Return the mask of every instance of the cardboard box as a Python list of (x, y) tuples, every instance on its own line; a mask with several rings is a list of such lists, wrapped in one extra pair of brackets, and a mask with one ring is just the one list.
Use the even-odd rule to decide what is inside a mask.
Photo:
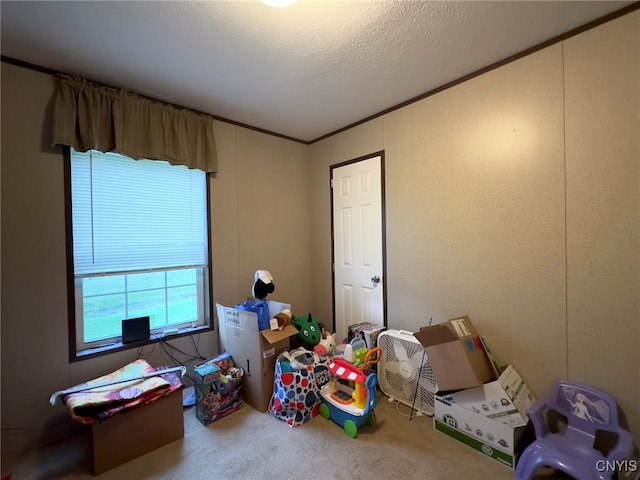
[(386, 329), (386, 327), (373, 324), (369, 322), (361, 322), (361, 323), (350, 325), (348, 328), (348, 339), (349, 343), (353, 338), (360, 338), (364, 340), (367, 348), (371, 349), (377, 346), (377, 339), (380, 333)]
[(234, 366), (230, 353), (225, 353), (209, 360), (202, 364), (194, 367), (195, 383), (194, 388), (196, 396), (195, 413), (196, 417), (203, 425), (207, 425), (228, 415), (240, 409), (244, 403), (241, 396), (241, 369)]
[(184, 437), (183, 404), (183, 396), (181, 388), (144, 406), (130, 410), (99, 423), (92, 424), (91, 429), (93, 460), (93, 474), (98, 475), (171, 442)]
[[(297, 329), (290, 325), (281, 330), (272, 331), (268, 329), (260, 331), (258, 325), (257, 314), (253, 312), (242, 311), (216, 304), (219, 323), (219, 331), (221, 347), (223, 351), (230, 353), (236, 366), (243, 368), (245, 373), (242, 380), (242, 394), (244, 401), (259, 411), (266, 411), (273, 391), (276, 358), (279, 353), (289, 349), (290, 337), (298, 333)], [(284, 303), (268, 300), (270, 314), (274, 315), (285, 309), (291, 310), (291, 306)]]
[(487, 382), (495, 379), (493, 368), (484, 347), (481, 339), (468, 316), (452, 319), (444, 323), (432, 326), (423, 327), (414, 335), (424, 347), (435, 377), (438, 391), (455, 391), (482, 385)]
[(504, 370), (498, 379), (478, 387), (447, 394), (439, 394), (435, 395), (434, 428), (495, 460), (511, 469), (515, 468), (517, 458), (521, 450), (518, 443), (524, 432), (528, 421), (527, 411), (536, 399), (515, 369), (510, 364)]

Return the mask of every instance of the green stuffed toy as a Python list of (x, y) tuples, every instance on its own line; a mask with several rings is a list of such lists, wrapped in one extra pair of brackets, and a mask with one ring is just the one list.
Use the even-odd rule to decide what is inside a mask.
[(314, 318), (310, 312), (306, 316), (300, 317), (296, 317), (292, 319), (292, 325), (299, 331), (296, 337), (302, 342), (312, 347), (318, 344), (321, 339), (321, 328), (315, 317)]

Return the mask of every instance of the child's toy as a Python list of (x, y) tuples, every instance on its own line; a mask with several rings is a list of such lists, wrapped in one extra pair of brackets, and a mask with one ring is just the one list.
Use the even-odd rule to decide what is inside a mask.
[(343, 359), (348, 362), (353, 364), (355, 360), (355, 357), (352, 346), (351, 344), (346, 344), (342, 356)]
[(292, 318), (292, 324), (299, 332), (296, 336), (299, 340), (309, 346), (313, 347), (320, 342), (321, 330), (319, 323), (309, 312), (307, 316)]
[(348, 343), (351, 345), (354, 352), (362, 349), (367, 348), (365, 341), (360, 338), (354, 338)]
[[(343, 428), (350, 437), (355, 438), (359, 427), (367, 423), (371, 424), (375, 422), (374, 410), (378, 402), (376, 391), (377, 377), (376, 373), (364, 374), (363, 370), (357, 367), (341, 358), (337, 358), (328, 366), (335, 378), (321, 389), (323, 403), (320, 407), (320, 414), (327, 419), (331, 419)], [(381, 351), (378, 347), (369, 351), (363, 365), (363, 369), (372, 364), (378, 363), (381, 357)], [(338, 382), (338, 379), (354, 383), (354, 389)]]
[(275, 286), (273, 282), (273, 278), (270, 272), (266, 270), (257, 270), (254, 275), (254, 284), (252, 288), (252, 293), (253, 297), (260, 300), (264, 300), (269, 294), (275, 292)]
[(286, 326), (291, 324), (292, 316), (292, 312), (288, 309), (283, 310), (270, 320), (270, 329), (274, 331), (277, 330), (283, 330)]
[(341, 349), (336, 348), (336, 355), (341, 357), (348, 362), (353, 364), (358, 367), (363, 365), (365, 357), (369, 350), (362, 339), (358, 338), (353, 338), (350, 342), (345, 344)]
[(195, 411), (197, 419), (205, 425), (224, 417), (243, 407), (243, 400), (241, 396), (241, 381), (245, 371), (239, 367), (235, 367), (230, 353), (226, 352), (200, 365), (194, 367), (195, 381), (196, 407)]
[(314, 346), (314, 352), (320, 355), (326, 356), (331, 354), (334, 350), (336, 346), (336, 334), (334, 333), (330, 335), (323, 328), (322, 332), (322, 336), (319, 343)]
[(354, 360), (352, 363), (356, 366), (360, 367), (360, 366), (364, 365), (366, 357), (366, 356), (369, 352), (370, 351), (366, 348), (362, 348), (355, 351), (354, 352)]

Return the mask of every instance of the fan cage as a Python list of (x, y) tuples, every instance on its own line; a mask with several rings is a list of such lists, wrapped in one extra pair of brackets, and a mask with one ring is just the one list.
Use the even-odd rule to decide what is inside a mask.
[(434, 412), (434, 397), (436, 390), (435, 378), (425, 350), (411, 332), (390, 329), (380, 333), (376, 344), (382, 351), (381, 359), (378, 365), (378, 381), (381, 391), (390, 398), (404, 404), (425, 415), (432, 416)]

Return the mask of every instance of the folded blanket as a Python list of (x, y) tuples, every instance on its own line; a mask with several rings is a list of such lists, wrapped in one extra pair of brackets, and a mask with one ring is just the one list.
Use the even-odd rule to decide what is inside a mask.
[[(167, 373), (161, 375), (100, 387), (85, 391), (64, 395), (62, 399), (72, 418), (79, 423), (88, 424), (99, 422), (130, 409), (143, 406), (179, 389), (183, 386), (181, 381), (175, 373)], [(96, 385), (115, 380), (133, 378), (151, 373), (157, 370), (162, 370), (166, 367), (156, 369), (144, 360), (139, 359), (109, 374), (89, 381), (77, 386), (82, 387)]]

